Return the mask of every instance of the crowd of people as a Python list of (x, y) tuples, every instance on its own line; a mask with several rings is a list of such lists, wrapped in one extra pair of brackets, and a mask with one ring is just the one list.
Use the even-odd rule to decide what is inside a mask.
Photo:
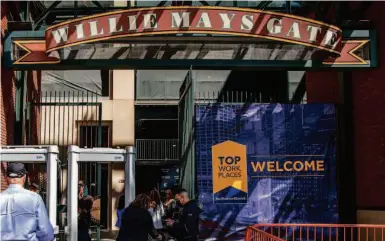
[[(199, 215), (202, 211), (195, 200), (190, 200), (187, 190), (181, 189), (177, 190), (174, 197), (172, 189), (165, 190), (165, 197), (162, 199), (158, 190), (154, 189), (148, 194), (138, 194), (134, 201), (130, 203), (126, 208), (124, 204), (124, 195), (120, 198), (117, 211), (118, 220), (116, 226), (120, 228), (116, 241), (145, 241), (152, 240), (197, 241), (199, 232)], [(50, 241), (54, 240), (54, 230), (49, 220), (46, 208), (43, 199), (39, 193), (40, 187), (37, 185), (31, 185), (28, 190), (24, 188), (27, 172), (23, 163), (10, 163), (7, 167), (7, 181), (9, 185), (7, 189), (0, 194), (0, 207), (1, 211), (0, 228), (0, 236), (1, 240), (29, 240)], [(91, 212), (93, 205), (94, 198), (88, 194), (87, 188), (83, 181), (79, 181), (78, 186), (78, 241), (91, 241), (90, 231), (91, 221)]]
[(194, 241), (199, 240), (199, 215), (202, 211), (195, 200), (190, 200), (187, 190), (181, 189), (176, 192), (175, 199), (171, 189), (165, 190), (165, 199), (162, 201), (159, 191), (155, 189), (148, 194), (139, 194), (131, 204), (122, 212), (121, 217), (117, 216), (120, 229), (116, 241), (146, 241), (150, 239), (161, 240)]
[[(199, 215), (202, 211), (195, 200), (190, 200), (187, 191), (183, 189), (177, 190), (175, 197), (171, 189), (165, 190), (165, 197), (162, 199), (158, 190), (154, 189), (148, 194), (139, 194), (129, 206), (125, 208), (125, 196), (123, 195), (119, 198), (117, 208), (117, 221), (115, 226), (119, 228), (119, 232), (116, 241), (146, 241), (150, 240), (177, 241), (197, 241), (199, 232)], [(79, 197), (78, 236), (78, 240), (90, 241), (91, 210), (93, 200), (92, 196), (88, 195), (86, 187), (82, 181), (79, 181), (78, 187), (79, 193)]]

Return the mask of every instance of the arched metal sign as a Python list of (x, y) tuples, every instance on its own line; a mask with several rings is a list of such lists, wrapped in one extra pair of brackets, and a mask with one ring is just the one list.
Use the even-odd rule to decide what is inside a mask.
[(212, 7), (208, 6), (200, 7), (183, 7), (165, 7), (134, 9), (110, 12), (67, 21), (50, 27), (45, 31), (46, 43), (46, 52), (49, 53), (55, 50), (86, 43), (115, 39), (133, 36), (176, 34), (188, 33), (202, 34), (214, 34), (249, 37), (255, 37), (298, 44), (318, 48), (333, 53), (340, 54), (342, 35), (342, 30), (338, 27), (310, 19), (300, 17), (293, 15), (241, 8)]
[[(96, 69), (108, 66), (112, 68), (144, 68), (149, 67), (154, 68), (171, 66), (175, 68), (208, 66), (209, 69), (222, 68), (226, 66), (261, 67), (286, 67), (304, 68), (327, 67), (376, 67), (375, 42), (375, 35), (372, 30), (343, 31), (339, 27), (311, 19), (293, 15), (245, 8), (206, 6), (175, 6), (171, 7), (140, 8), (108, 12), (70, 20), (48, 27), (45, 31), (35, 32), (13, 32), (5, 41), (6, 54), (5, 59), (9, 66), (19, 68), (41, 68), (56, 69), (61, 68), (70, 69), (75, 68)], [(243, 53), (240, 57), (239, 52)]]

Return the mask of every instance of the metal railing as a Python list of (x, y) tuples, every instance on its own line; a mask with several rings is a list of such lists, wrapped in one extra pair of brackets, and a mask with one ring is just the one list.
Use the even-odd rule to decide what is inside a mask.
[[(109, 147), (109, 135), (104, 135), (109, 129), (102, 125), (102, 103), (100, 99), (100, 94), (88, 91), (46, 91), (44, 92), (33, 92), (28, 97), (25, 110), (26, 114), (24, 139), (27, 145), (58, 145), (59, 151), (59, 159), (62, 162), (58, 164), (59, 172), (58, 178), (59, 198), (59, 203), (64, 205), (66, 200), (67, 179), (63, 178), (65, 175), (67, 167), (67, 149), (69, 145), (77, 145), (90, 148), (95, 147)], [(89, 195), (96, 196), (102, 196), (100, 192), (101, 186), (101, 168), (100, 164), (90, 163), (81, 163), (79, 166), (79, 179), (83, 181), (87, 187)], [(36, 183), (45, 189), (46, 184), (46, 171), (44, 165), (34, 165), (28, 167), (29, 176), (31, 181)], [(65, 216), (61, 212), (60, 230), (58, 240), (64, 240), (64, 238), (59, 236), (63, 233), (65, 222)], [(100, 224), (106, 226), (107, 221), (105, 212), (102, 212)], [(99, 236), (99, 223), (96, 227), (92, 227), (93, 236)]]
[[(66, 168), (66, 164), (67, 146), (76, 144), (82, 147), (86, 146), (90, 148), (103, 146), (108, 147), (102, 143), (107, 143), (102, 134), (103, 129), (102, 124), (102, 104), (100, 101), (100, 95), (92, 92), (74, 91), (48, 91), (44, 92), (32, 93), (28, 100), (26, 111), (26, 133), (25, 137), (27, 145), (59, 145), (59, 158), (62, 162), (59, 168)], [(95, 165), (88, 163), (83, 163), (79, 168), (81, 179), (88, 185), (96, 182), (95, 178), (97, 170)], [(66, 185), (64, 179), (59, 174), (61, 189)], [(39, 184), (44, 182), (40, 179)], [(44, 173), (44, 170), (39, 171)]]
[(145, 161), (175, 161), (179, 160), (179, 148), (177, 139), (136, 139), (136, 145), (137, 155), (135, 159)]
[[(277, 102), (281, 103), (285, 102), (275, 93), (254, 92), (248, 91), (208, 91), (206, 92), (195, 92), (194, 95), (195, 103), (201, 104), (214, 103), (277, 103)], [(306, 94), (303, 99), (297, 103), (303, 104), (307, 103)], [(293, 93), (290, 95), (292, 96), (295, 94)]]
[(246, 241), (296, 241), (326, 241), (385, 241), (385, 225), (357, 224), (257, 224), (247, 228), (246, 233)]
[(260, 229), (251, 227), (252, 228), (248, 228), (246, 232), (246, 236), (245, 240), (248, 241), (284, 241), (284, 240), (266, 232), (261, 230)]
[[(199, 104), (220, 103), (277, 103), (292, 102), (291, 97), (295, 94), (292, 92), (289, 96), (290, 100), (285, 101), (276, 94), (272, 93), (257, 92), (245, 91), (207, 91), (203, 92), (194, 92), (194, 99), (195, 103)], [(167, 98), (168, 97), (159, 98), (144, 97), (140, 98), (137, 98), (135, 103), (138, 105), (149, 105), (147, 104), (156, 105), (175, 105), (179, 103), (179, 99), (171, 97)], [(306, 94), (300, 101), (294, 103), (307, 104), (307, 98)]]

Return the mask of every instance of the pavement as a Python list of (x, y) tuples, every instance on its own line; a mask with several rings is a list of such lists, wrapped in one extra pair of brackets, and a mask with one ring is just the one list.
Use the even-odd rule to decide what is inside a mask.
[(101, 241), (115, 241), (118, 234), (118, 231), (102, 230), (101, 231)]

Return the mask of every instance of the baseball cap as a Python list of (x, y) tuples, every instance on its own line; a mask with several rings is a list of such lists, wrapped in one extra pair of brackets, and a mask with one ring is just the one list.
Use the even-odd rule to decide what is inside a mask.
[(9, 163), (7, 166), (7, 176), (11, 178), (20, 178), (24, 176), (27, 172), (25, 168), (24, 164), (20, 163)]

